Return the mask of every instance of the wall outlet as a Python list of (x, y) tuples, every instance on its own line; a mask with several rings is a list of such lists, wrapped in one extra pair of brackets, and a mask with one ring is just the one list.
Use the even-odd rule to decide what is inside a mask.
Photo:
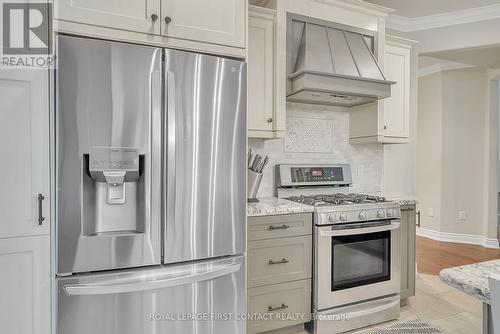
[(432, 208), (428, 208), (428, 214), (427, 212), (428, 217), (434, 217), (434, 209)]
[(464, 222), (467, 218), (467, 212), (465, 211), (458, 211), (457, 215), (457, 219), (460, 220), (464, 220)]

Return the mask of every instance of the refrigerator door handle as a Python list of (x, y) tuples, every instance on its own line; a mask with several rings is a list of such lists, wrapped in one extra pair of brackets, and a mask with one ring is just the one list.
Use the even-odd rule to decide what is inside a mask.
[(68, 296), (91, 295), (97, 295), (112, 294), (136, 292), (159, 289), (169, 288), (182, 285), (195, 283), (201, 281), (212, 280), (216, 278), (234, 273), (240, 270), (241, 263), (234, 264), (212, 270), (164, 279), (144, 281), (142, 275), (139, 276), (137, 281), (129, 281), (125, 283), (113, 284), (86, 284), (68, 285), (64, 286), (64, 291)]
[[(166, 192), (164, 195), (164, 207), (166, 211), (164, 213), (165, 220), (164, 224), (175, 221), (175, 208), (176, 170), (176, 152), (175, 148), (176, 144), (176, 101), (175, 74), (169, 71), (165, 71), (165, 78), (164, 76), (166, 93), (165, 112), (165, 123), (164, 125), (167, 130), (164, 139), (164, 145), (167, 149), (163, 162), (164, 170), (163, 185)], [(163, 240), (167, 240), (165, 235)], [(165, 250), (167, 245), (163, 245)], [(167, 233), (164, 227), (164, 233)]]

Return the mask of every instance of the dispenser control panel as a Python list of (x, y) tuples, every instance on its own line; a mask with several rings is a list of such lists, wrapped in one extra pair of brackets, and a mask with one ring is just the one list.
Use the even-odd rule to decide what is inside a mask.
[(135, 148), (123, 147), (91, 147), (89, 157), (90, 158), (89, 169), (91, 171), (115, 170), (138, 171), (139, 169), (139, 149)]

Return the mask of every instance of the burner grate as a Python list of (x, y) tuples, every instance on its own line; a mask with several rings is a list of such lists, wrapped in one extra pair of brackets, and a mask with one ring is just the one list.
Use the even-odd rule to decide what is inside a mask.
[(386, 202), (386, 199), (384, 197), (378, 196), (359, 194), (349, 194), (337, 193), (335, 194), (325, 194), (305, 196), (292, 196), (287, 199), (289, 200), (309, 205), (318, 206), (345, 205), (359, 204), (374, 203)]

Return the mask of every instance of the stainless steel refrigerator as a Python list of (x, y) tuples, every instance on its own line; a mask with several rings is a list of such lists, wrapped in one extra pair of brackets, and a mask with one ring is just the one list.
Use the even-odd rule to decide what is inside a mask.
[(241, 61), (194, 53), (63, 35), (57, 37), (56, 101), (57, 265), (57, 334), (137, 334), (170, 333), (227, 334), (244, 333), (245, 323), (236, 316), (246, 311), (245, 255), (246, 247), (246, 64)]

